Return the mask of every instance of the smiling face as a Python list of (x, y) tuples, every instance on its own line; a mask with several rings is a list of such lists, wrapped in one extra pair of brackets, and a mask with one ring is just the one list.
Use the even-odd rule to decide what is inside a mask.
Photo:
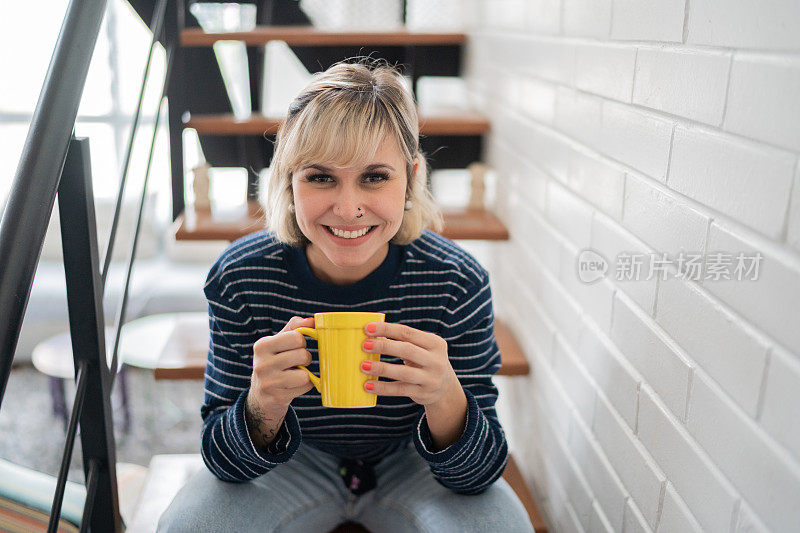
[[(362, 279), (380, 265), (388, 253), (388, 244), (400, 228), (403, 218), (407, 187), (406, 162), (395, 140), (390, 136), (385, 136), (371, 159), (358, 161), (344, 168), (323, 162), (306, 165), (292, 173), (292, 186), (297, 223), (303, 233), (311, 242), (306, 249), (309, 265), (316, 276), (324, 281), (340, 285), (350, 284)], [(418, 164), (416, 159), (413, 164), (415, 174)]]

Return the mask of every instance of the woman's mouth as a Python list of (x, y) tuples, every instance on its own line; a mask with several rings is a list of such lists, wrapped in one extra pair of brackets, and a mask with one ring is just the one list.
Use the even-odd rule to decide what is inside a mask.
[(351, 231), (345, 231), (333, 228), (329, 226), (324, 226), (329, 234), (336, 240), (342, 243), (353, 244), (364, 241), (376, 226), (371, 226), (363, 228), (359, 230)]

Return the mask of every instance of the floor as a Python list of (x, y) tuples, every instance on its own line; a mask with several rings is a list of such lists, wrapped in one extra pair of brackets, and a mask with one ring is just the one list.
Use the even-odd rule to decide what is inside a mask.
[[(117, 462), (127, 462), (147, 466), (152, 455), (162, 453), (199, 453), (201, 420), (200, 413), (203, 391), (201, 381), (154, 381), (151, 371), (130, 367), (126, 374), (131, 414), (131, 430), (124, 433), (122, 426), (123, 415), (119, 393), (119, 382), (115, 383), (112, 399), (114, 411)], [(12, 370), (0, 408), (0, 458), (53, 475), (57, 475), (64, 447), (65, 430), (61, 420), (53, 415), (48, 378), (30, 366), (19, 366)], [(76, 443), (68, 479), (84, 483), (80, 446)], [(68, 410), (71, 405), (75, 387), (71, 383), (66, 386)]]

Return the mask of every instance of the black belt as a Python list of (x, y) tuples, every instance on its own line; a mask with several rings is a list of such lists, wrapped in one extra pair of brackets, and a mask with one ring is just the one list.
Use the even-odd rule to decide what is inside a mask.
[(345, 487), (352, 493), (356, 495), (364, 494), (376, 486), (376, 477), (374, 467), (378, 461), (371, 461), (342, 459), (340, 462), (339, 472), (343, 480)]

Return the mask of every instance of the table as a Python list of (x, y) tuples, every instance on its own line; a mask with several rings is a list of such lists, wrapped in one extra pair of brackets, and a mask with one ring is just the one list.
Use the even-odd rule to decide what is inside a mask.
[(151, 315), (127, 323), (123, 329), (125, 355), (124, 359), (126, 364), (154, 370), (154, 379), (203, 379), (210, 338), (207, 313), (171, 313)]
[[(35, 346), (31, 355), (33, 365), (36, 369), (49, 377), (50, 391), (53, 404), (53, 414), (61, 418), (66, 430), (69, 416), (67, 412), (64, 388), (64, 379), (75, 380), (74, 362), (72, 354), (71, 336), (68, 332), (55, 335), (46, 339)], [(124, 348), (125, 337), (123, 333), (120, 344), (120, 354), (118, 358), (118, 370), (120, 381), (120, 390), (123, 408), (125, 432), (130, 429), (130, 415), (127, 391), (127, 383), (125, 375), (125, 362)], [(114, 328), (105, 328), (107, 363), (111, 364), (114, 336)]]
[[(123, 327), (121, 336), (118, 361), (125, 430), (130, 430), (130, 415), (125, 374), (126, 365), (153, 370), (155, 379), (203, 379), (210, 336), (207, 313), (167, 313), (146, 316), (126, 323)], [(35, 347), (32, 353), (32, 360), (35, 368), (49, 377), (54, 414), (62, 418), (65, 429), (68, 423), (64, 387), (64, 379), (75, 380), (70, 333), (62, 333), (44, 340)], [(107, 360), (110, 365), (114, 338), (114, 328), (106, 328), (106, 338)]]

